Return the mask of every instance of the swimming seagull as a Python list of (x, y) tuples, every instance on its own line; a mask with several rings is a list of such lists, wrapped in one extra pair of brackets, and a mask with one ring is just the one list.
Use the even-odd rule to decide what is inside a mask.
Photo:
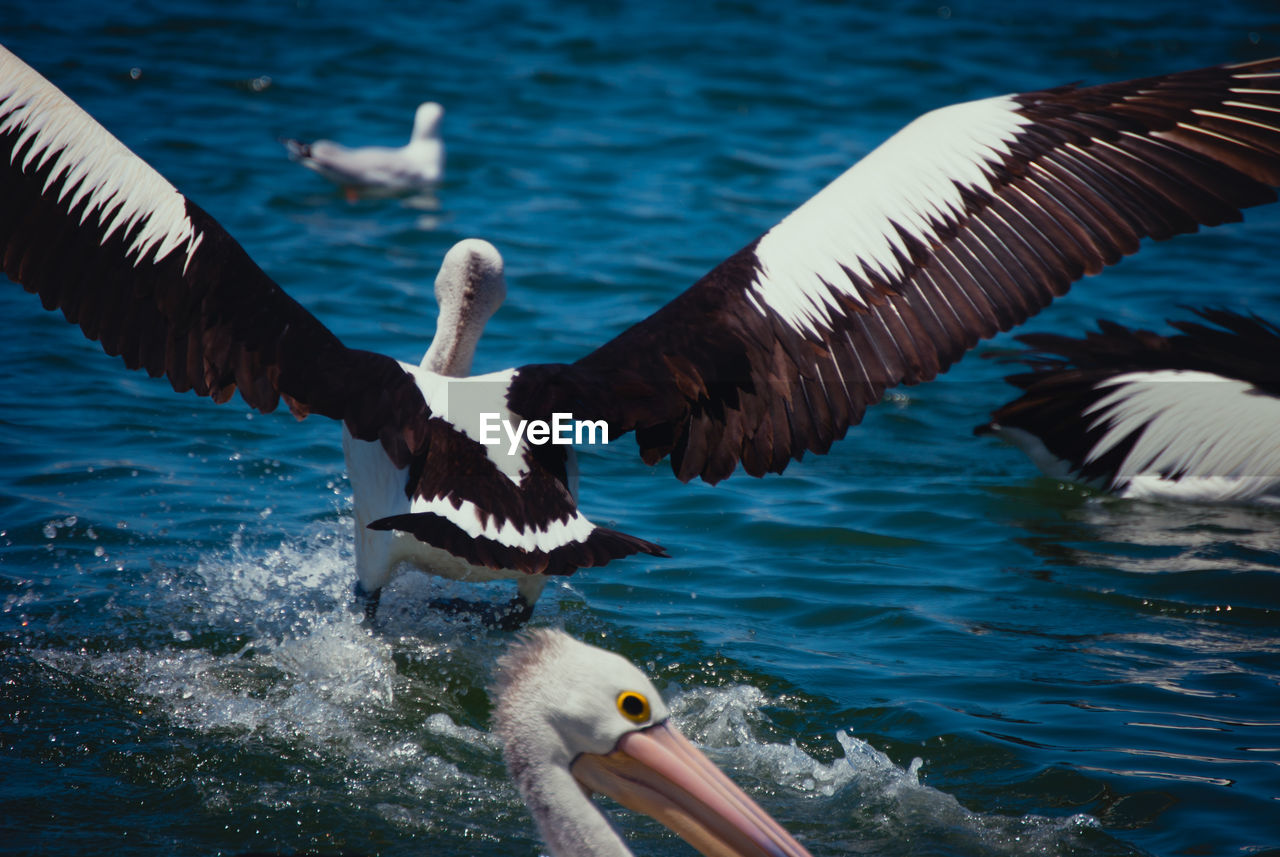
[(264, 273), (224, 229), (29, 67), (7, 52), (0, 59), (0, 244), (5, 272), (132, 367), (223, 403), (238, 389), (249, 406), (268, 413), (283, 399), (297, 417), (317, 413), (343, 422), (357, 529), (356, 574), (372, 615), (378, 594), (402, 561), (445, 576), (518, 580), (505, 625), (525, 620), (548, 575), (562, 575), (636, 553), (664, 555), (659, 546), (591, 523), (576, 506), (577, 466), (570, 447), (520, 440), (513, 448), (484, 443), (482, 416), (550, 423), (560, 414), (608, 427), (610, 439), (633, 431), (645, 463), (668, 459), (677, 478), (719, 482), (741, 467), (754, 477), (780, 471), (807, 451), (824, 454), (889, 387), (931, 380), (978, 342), (1027, 319), (1080, 278), (1137, 250), (1143, 236), (1161, 239), (1242, 217), (1239, 209), (1275, 200), (1280, 177), (1280, 58), (1089, 87), (1070, 86), (943, 107), (916, 119), (781, 221), (660, 309), (572, 364), (535, 364), (463, 379), (484, 321), (502, 298), (501, 258), (489, 243), (469, 242), (449, 252), (437, 282), (442, 314), (423, 366), (348, 347)]
[(1019, 446), (1048, 477), (1079, 480), (1098, 489), (1133, 499), (1280, 504), (1280, 328), (1253, 315), (1208, 308), (1195, 311), (1207, 324), (1194, 321), (1169, 322), (1179, 332), (1169, 336), (1099, 320), (1099, 330), (1077, 338), (1045, 333), (1017, 337), (1035, 352), (1023, 358), (1032, 371), (1010, 376), (1007, 380), (1024, 391), (1021, 397), (995, 411), (990, 422), (975, 428), (976, 434), (995, 434)]
[(290, 157), (342, 187), (349, 200), (364, 192), (400, 193), (430, 188), (441, 180), (444, 166), (444, 147), (438, 132), (444, 109), (436, 102), (425, 102), (416, 109), (412, 133), (408, 144), (398, 148), (371, 146), (350, 148), (329, 140), (319, 140), (310, 144), (291, 139), (283, 140)]
[(503, 745), (508, 767), (553, 857), (632, 854), (603, 813), (590, 799), (592, 792), (607, 795), (629, 809), (651, 815), (706, 855), (751, 855), (755, 857), (801, 857), (810, 853), (725, 775), (677, 730), (659, 693), (645, 675), (623, 657), (580, 642), (558, 630), (537, 629), (515, 644), (500, 660), (493, 728)]

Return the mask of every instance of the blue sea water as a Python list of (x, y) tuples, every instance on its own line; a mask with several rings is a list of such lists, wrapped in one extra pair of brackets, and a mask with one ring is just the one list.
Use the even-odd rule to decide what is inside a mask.
[[(1280, 54), (1280, 11), (1273, 2), (1004, 4), (916, 2), (403, 3), (390, 0), (232, 3), (197, 0), (111, 4), (0, 1), (0, 41), (50, 78), (235, 235), (259, 264), (349, 344), (417, 361), (434, 329), (433, 277), (445, 250), (464, 236), (491, 239), (505, 255), (510, 295), (482, 340), (476, 371), (578, 356), (663, 304), (920, 112), (955, 101), (1082, 80), (1097, 82)], [(1119, 502), (1041, 478), (1017, 452), (969, 431), (1012, 394), (993, 355), (1015, 345), (1006, 334), (933, 383), (894, 391), (829, 455), (801, 461), (779, 477), (686, 485), (638, 461), (630, 442), (583, 451), (583, 505), (590, 517), (666, 545), (672, 558), (624, 560), (551, 584), (533, 618), (624, 654), (656, 677), (683, 728), (817, 855), (1255, 855), (1280, 849), (1280, 514), (1274, 511)], [(214, 854), (261, 850), (453, 855), (540, 854), (541, 847), (489, 733), (488, 681), (510, 635), (430, 614), (427, 599), (474, 591), (410, 573), (387, 593), (376, 633), (351, 614), (351, 517), (337, 426), (203, 401), (124, 368), (15, 284), (0, 299), (0, 852), (36, 854)], [(1079, 333), (1101, 316), (1152, 327), (1206, 302), (1280, 318), (1280, 206), (1235, 224), (1154, 246), (1075, 289), (1024, 329)], [(446, 179), (433, 195), (355, 202), (286, 159), (280, 136), (398, 145), (423, 99), (445, 105)], [(616, 819), (638, 854), (688, 854), (656, 823), (618, 811)]]

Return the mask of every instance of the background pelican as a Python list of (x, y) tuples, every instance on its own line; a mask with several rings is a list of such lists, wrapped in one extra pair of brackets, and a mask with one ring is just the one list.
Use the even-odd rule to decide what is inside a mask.
[(1023, 335), (1017, 338), (1039, 353), (1024, 358), (1032, 370), (1006, 379), (1024, 393), (994, 412), (991, 421), (976, 428), (974, 433), (999, 435), (1022, 449), (1048, 477), (1077, 480), (1126, 498), (1280, 504), (1280, 328), (1255, 316), (1219, 309), (1200, 309), (1196, 313), (1209, 324), (1190, 321), (1169, 322), (1179, 333), (1169, 336), (1099, 320), (1099, 330), (1079, 338), (1051, 334)]
[(648, 678), (624, 658), (578, 641), (560, 631), (537, 628), (516, 644), (500, 659), (493, 727), (503, 743), (508, 768), (538, 825), (540, 833), (554, 857), (578, 857), (631, 854), (606, 817), (590, 799), (590, 793), (606, 794), (630, 809), (653, 816), (706, 855), (770, 857), (801, 857), (810, 853), (720, 771), (670, 723), (668, 708)]

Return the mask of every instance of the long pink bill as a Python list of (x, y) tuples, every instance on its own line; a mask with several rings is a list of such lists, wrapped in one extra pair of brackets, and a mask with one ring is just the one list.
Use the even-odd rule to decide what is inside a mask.
[(576, 779), (589, 790), (610, 796), (629, 809), (648, 814), (681, 836), (706, 857), (810, 857), (809, 852), (667, 721), (622, 737), (613, 751), (605, 755), (583, 754), (570, 767)]

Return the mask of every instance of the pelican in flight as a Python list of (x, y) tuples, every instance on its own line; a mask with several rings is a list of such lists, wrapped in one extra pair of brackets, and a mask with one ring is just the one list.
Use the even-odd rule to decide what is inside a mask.
[[(0, 242), (4, 272), (131, 367), (222, 403), (238, 390), (249, 407), (269, 413), (283, 400), (296, 417), (319, 414), (342, 422), (356, 525), (356, 575), (371, 616), (381, 590), (401, 563), (463, 579), (516, 578), (518, 593), (494, 621), (514, 625), (526, 620), (547, 578), (634, 554), (665, 555), (659, 545), (591, 523), (576, 505), (577, 467), (571, 447), (548, 440), (547, 429), (563, 414), (615, 438), (633, 432), (645, 463), (668, 459), (677, 478), (719, 482), (740, 467), (753, 477), (780, 471), (807, 452), (824, 453), (892, 386), (927, 382), (979, 342), (1024, 321), (1082, 278), (1137, 250), (1143, 237), (1158, 239), (1241, 218), (1241, 209), (1275, 200), (1280, 177), (1280, 58), (1087, 87), (1067, 86), (952, 105), (924, 114), (656, 312), (571, 364), (537, 364), (466, 377), (482, 326), (506, 292), (500, 256), (492, 245), (472, 239), (448, 252), (435, 287), (441, 306), (434, 340), (420, 366), (349, 347), (279, 287), (221, 226), (20, 59), (0, 53)], [(490, 421), (530, 428), (509, 445)]]
[(494, 723), (510, 771), (553, 857), (599, 857), (632, 854), (590, 795), (605, 794), (633, 811), (646, 813), (667, 826), (708, 857), (800, 857), (810, 853), (685, 738), (670, 721), (667, 706), (648, 678), (625, 658), (578, 641), (558, 630), (536, 629), (519, 641), (499, 660)]
[(408, 143), (401, 147), (366, 146), (350, 148), (328, 140), (319, 140), (309, 144), (292, 139), (283, 140), (290, 157), (342, 187), (349, 200), (363, 193), (399, 193), (431, 188), (442, 179), (444, 164), (444, 147), (438, 131), (444, 109), (436, 102), (425, 102), (416, 109), (412, 132)]
[(1209, 308), (1195, 311), (1203, 321), (1170, 321), (1177, 334), (1165, 335), (1099, 320), (1099, 330), (1078, 338), (1045, 333), (1017, 337), (1035, 352), (1023, 358), (1032, 370), (1006, 379), (1024, 393), (993, 413), (991, 421), (974, 429), (977, 434), (996, 434), (1022, 449), (1046, 476), (1076, 480), (1125, 498), (1201, 502), (1280, 504), (1280, 329), (1256, 316)]

